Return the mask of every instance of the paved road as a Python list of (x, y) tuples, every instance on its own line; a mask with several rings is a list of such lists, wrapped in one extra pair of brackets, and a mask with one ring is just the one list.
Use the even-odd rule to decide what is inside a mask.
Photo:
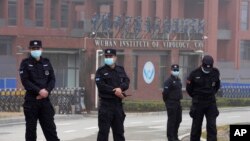
[[(147, 113), (127, 114), (125, 125), (125, 131), (126, 141), (166, 141), (165, 133), (166, 127), (166, 120), (167, 120), (165, 112), (159, 112), (155, 113)], [(57, 129), (59, 137), (63, 141), (95, 141), (98, 129), (97, 126), (97, 115), (91, 115), (89, 116), (70, 116), (67, 118), (56, 118)], [(220, 115), (217, 120), (218, 125), (223, 125), (237, 123), (250, 123), (250, 107), (243, 108), (228, 108), (220, 110)], [(23, 120), (17, 124), (13, 123), (3, 124), (2, 122), (0, 129), (0, 141), (24, 141), (25, 126)], [(191, 123), (191, 119), (188, 114), (188, 111), (183, 111), (183, 120), (181, 124), (179, 134), (180, 138), (186, 136), (190, 131)], [(45, 141), (40, 126), (38, 125), (38, 141)], [(110, 141), (112, 141), (112, 134), (110, 134)], [(205, 128), (205, 121), (204, 126)]]

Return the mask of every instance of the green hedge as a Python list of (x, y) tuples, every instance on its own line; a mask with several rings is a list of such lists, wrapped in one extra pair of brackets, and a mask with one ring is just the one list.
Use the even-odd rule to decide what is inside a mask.
[(157, 111), (164, 111), (165, 109), (165, 104), (161, 101), (124, 101), (124, 107), (125, 111), (138, 112), (142, 112)]
[[(166, 110), (165, 105), (163, 101), (139, 101), (125, 100), (124, 103), (124, 107), (125, 111), (132, 112), (147, 112), (160, 111), (164, 111)], [(229, 99), (231, 98), (217, 98), (217, 103), (219, 107), (235, 107), (240, 106), (238, 107), (245, 106), (250, 106), (250, 98), (231, 99)], [(189, 109), (189, 108), (191, 105), (191, 100), (183, 99), (185, 100), (181, 100), (182, 105), (183, 109)]]
[[(160, 111), (164, 111), (166, 110), (165, 105), (163, 101), (130, 101), (126, 100), (125, 102), (124, 100), (124, 107), (125, 111), (136, 112), (143, 112)], [(191, 101), (189, 100), (182, 100), (181, 103), (182, 101), (182, 106), (183, 108), (190, 107), (191, 103)]]
[(218, 98), (217, 101), (217, 105), (220, 107), (235, 107), (240, 106), (238, 107), (245, 106), (250, 106), (250, 98)]

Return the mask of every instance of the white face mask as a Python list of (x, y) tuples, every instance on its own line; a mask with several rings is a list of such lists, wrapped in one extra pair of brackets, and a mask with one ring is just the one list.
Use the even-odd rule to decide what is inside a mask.
[(174, 76), (179, 76), (179, 71), (171, 71), (171, 74)]
[(205, 71), (203, 67), (201, 67), (203, 72), (203, 73), (207, 74), (211, 72), (209, 71)]

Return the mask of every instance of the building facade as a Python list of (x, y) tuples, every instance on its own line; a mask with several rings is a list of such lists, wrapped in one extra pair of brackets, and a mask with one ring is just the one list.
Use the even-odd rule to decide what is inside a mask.
[(86, 87), (86, 93), (91, 97), (91, 101), (94, 105), (97, 99), (94, 78), (95, 71), (99, 66), (103, 65), (103, 54), (102, 50), (106, 48), (116, 48), (118, 51), (118, 64), (125, 66), (131, 81), (131, 85), (128, 93), (132, 94), (131, 99), (144, 100), (157, 100), (161, 99), (162, 84), (169, 74), (169, 70), (172, 63), (178, 63), (181, 67), (181, 78), (183, 82), (183, 88), (185, 85), (185, 80), (189, 73), (196, 67), (200, 65), (201, 57), (205, 54), (209, 54), (213, 56), (215, 60), (215, 66), (219, 68), (221, 72), (221, 78), (223, 82), (231, 82), (250, 83), (250, 75), (248, 71), (250, 65), (250, 35), (249, 10), (250, 4), (248, 0), (0, 0), (0, 88), (22, 88), (17, 70), (22, 59), (28, 56), (27, 52), (29, 40), (35, 39), (39, 39), (43, 41), (44, 51), (44, 56), (50, 58), (55, 70), (57, 80), (56, 87)]

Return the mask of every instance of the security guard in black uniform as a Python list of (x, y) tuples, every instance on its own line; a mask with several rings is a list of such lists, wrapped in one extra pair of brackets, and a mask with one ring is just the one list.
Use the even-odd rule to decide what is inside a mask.
[(36, 141), (37, 136), (36, 132), (37, 126), (37, 120), (39, 120), (42, 129), (44, 134), (47, 141), (59, 141), (56, 130), (56, 126), (54, 122), (54, 116), (55, 112), (49, 99), (50, 92), (51, 92), (55, 85), (55, 77), (53, 69), (51, 64), (49, 60), (45, 58), (41, 57), (42, 51), (42, 42), (39, 40), (31, 40), (29, 46), (30, 52), (30, 56), (22, 61), (20, 67), (20, 75), (21, 81), (26, 91), (25, 97), (25, 101), (23, 105), (26, 124), (26, 133), (25, 135), (26, 141)]
[(203, 118), (205, 115), (207, 122), (207, 141), (216, 141), (217, 139), (216, 119), (219, 114), (218, 108), (217, 108), (215, 95), (219, 89), (220, 87), (220, 74), (218, 69), (213, 67), (214, 60), (213, 59), (210, 55), (207, 55), (203, 57), (201, 66), (190, 73), (189, 77), (187, 78), (187, 82), (186, 89), (188, 93), (192, 98), (192, 105), (190, 111), (190, 115), (193, 119), (191, 132), (191, 136), (190, 140), (193, 141), (200, 141), (201, 131), (202, 126)]
[(125, 141), (124, 132), (124, 125), (125, 115), (122, 104), (122, 99), (126, 97), (127, 96), (124, 92), (129, 88), (129, 83), (130, 81), (123, 67), (115, 64), (117, 58), (116, 54), (116, 50), (112, 49), (107, 49), (103, 52), (105, 52), (105, 60), (104, 58), (105, 65), (101, 67), (97, 70), (95, 79), (97, 87), (98, 87), (100, 102), (99, 100), (98, 122), (99, 130), (98, 134), (97, 141), (108, 141), (108, 139), (110, 127), (112, 128), (114, 141)]
[(171, 75), (164, 83), (164, 88), (162, 93), (163, 95), (163, 100), (164, 100), (167, 111), (168, 118), (167, 125), (167, 135), (168, 141), (180, 141), (178, 138), (178, 131), (180, 124), (182, 120), (182, 108), (180, 102), (181, 99), (183, 98), (182, 93), (182, 86), (180, 78), (178, 77), (179, 75), (179, 65), (175, 64), (174, 63), (171, 67)]

